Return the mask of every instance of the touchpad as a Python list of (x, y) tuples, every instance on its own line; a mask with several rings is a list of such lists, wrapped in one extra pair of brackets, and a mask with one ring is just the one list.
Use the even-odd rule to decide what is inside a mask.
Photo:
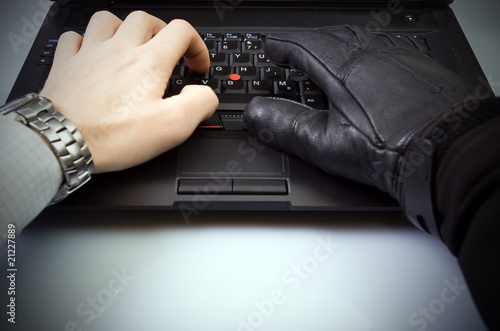
[(253, 176), (260, 177), (264, 176), (275, 177), (288, 176), (289, 172), (287, 155), (272, 148), (259, 141), (254, 137), (250, 137), (239, 139), (208, 138), (202, 139), (193, 137), (180, 146), (177, 167), (177, 176), (191, 177), (197, 177), (212, 176), (219, 173), (233, 177), (248, 177)]

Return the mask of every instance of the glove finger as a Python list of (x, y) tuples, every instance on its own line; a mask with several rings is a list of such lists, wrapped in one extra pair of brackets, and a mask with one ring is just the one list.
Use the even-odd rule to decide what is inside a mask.
[(386, 47), (387, 44), (378, 38), (373, 34), (359, 26), (355, 25), (345, 25), (341, 26), (329, 26), (318, 29), (317, 32), (328, 35), (334, 38), (342, 43), (346, 46), (356, 50), (366, 50), (378, 48), (382, 47)]
[[(298, 140), (303, 139), (308, 140), (310, 137), (297, 137), (297, 130), (305, 130), (304, 126), (310, 121), (314, 121), (328, 116), (327, 111), (323, 111), (314, 109), (299, 103), (284, 99), (276, 98), (254, 97), (247, 106), (244, 112), (244, 122), (249, 132), (274, 147), (290, 154), (300, 157), (304, 156), (303, 147), (304, 143)], [(311, 134), (317, 131), (310, 130)], [(321, 132), (325, 132), (324, 128)], [(301, 128), (296, 127), (301, 125)]]
[(420, 40), (414, 36), (403, 34), (397, 34), (397, 35), (385, 33), (380, 33), (382, 32), (376, 33), (376, 32), (372, 34), (374, 34), (389, 47), (393, 47), (401, 49), (404, 49), (415, 52), (415, 51), (419, 51), (423, 53), (432, 58), (432, 55), (429, 50), (424, 41)]
[[(355, 25), (351, 26), (344, 25), (342, 26), (330, 26), (303, 33), (288, 33), (272, 34), (267, 37), (266, 42), (265, 50), (270, 60), (278, 64), (289, 65), (293, 65), (293, 60), (300, 60), (304, 54), (320, 59), (324, 57), (331, 61), (339, 57), (342, 63), (346, 61), (354, 55), (353, 50), (358, 51), (381, 47), (385, 47), (386, 43), (367, 31), (360, 27)], [(307, 51), (303, 54), (297, 54), (296, 51), (302, 52)]]
[(404, 49), (413, 52), (423, 53), (430, 56), (429, 51), (419, 42), (410, 36), (403, 35), (399, 37), (385, 33), (379, 33), (373, 34), (358, 26), (332, 26), (305, 33), (286, 33), (267, 36), (265, 51), (270, 60), (280, 66), (290, 66), (302, 72), (312, 80), (325, 91), (331, 90), (331, 86), (338, 85), (333, 83), (332, 79), (341, 81), (350, 70), (349, 63), (353, 63), (358, 57), (363, 55), (367, 50), (394, 48)]
[(273, 147), (300, 158), (312, 165), (320, 168), (328, 173), (367, 183), (371, 181), (362, 175), (358, 160), (359, 154), (366, 150), (366, 139), (360, 136), (357, 130), (350, 125), (337, 110), (318, 110), (293, 101), (276, 98), (255, 97), (247, 106), (244, 113), (244, 120), (248, 131)]
[(267, 36), (265, 50), (269, 59), (276, 64), (282, 66), (290, 66), (302, 72), (328, 94), (331, 100), (336, 95), (344, 93), (341, 83), (350, 68), (349, 64), (359, 57), (366, 48), (382, 48), (388, 46), (377, 37), (356, 26), (336, 26), (303, 33), (286, 33)]
[(331, 106), (330, 110), (318, 110), (293, 101), (276, 98), (255, 97), (247, 106), (244, 113), (244, 121), (249, 132), (258, 137), (262, 141), (278, 149), (302, 159), (308, 163), (321, 169), (330, 174), (339, 176), (369, 185), (374, 185), (389, 192), (383, 183), (377, 186), (372, 175), (375, 171), (373, 165), (365, 161), (373, 156), (373, 146), (367, 136), (362, 133), (354, 126), (339, 112)]
[(339, 70), (344, 63), (349, 59), (353, 50), (358, 47), (355, 35), (351, 35), (351, 39), (345, 36), (345, 40), (349, 39), (351, 43), (347, 44), (333, 36), (327, 33), (322, 33), (318, 31), (299, 33), (295, 34), (287, 33), (267, 36), (265, 47), (266, 54), (269, 59), (276, 64), (282, 66), (290, 66), (301, 71), (320, 86), (323, 79), (327, 76), (333, 74), (336, 78), (340, 78)]
[(365, 30), (359, 26), (354, 25), (352, 26), (327, 27), (317, 30), (317, 32), (325, 33), (334, 37), (343, 42), (345, 45), (358, 50), (369, 50), (377, 48), (384, 48), (391, 47), (409, 50), (410, 51), (420, 51), (430, 56), (431, 56), (430, 52), (426, 46), (425, 41), (421, 41), (414, 36), (403, 34), (394, 34), (383, 32), (373, 32)]

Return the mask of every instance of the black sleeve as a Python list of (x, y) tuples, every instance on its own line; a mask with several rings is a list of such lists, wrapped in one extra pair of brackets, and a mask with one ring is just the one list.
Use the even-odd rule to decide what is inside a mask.
[[(443, 241), (457, 258), (468, 284), (471, 294), (484, 321), (490, 330), (500, 330), (500, 319), (497, 315), (500, 310), (500, 188), (500, 116), (495, 115), (500, 112), (500, 99), (492, 99), (480, 102), (476, 110), (481, 113), (495, 114), (491, 118), (456, 138), (439, 157), (435, 181), (435, 205), (440, 216), (438, 226)], [(462, 118), (457, 117), (457, 126), (459, 120), (468, 121), (467, 115), (475, 118), (475, 114), (464, 112)]]

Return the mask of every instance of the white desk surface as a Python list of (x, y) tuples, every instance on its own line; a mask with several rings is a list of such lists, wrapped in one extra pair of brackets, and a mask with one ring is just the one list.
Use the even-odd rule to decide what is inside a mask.
[[(188, 225), (175, 213), (101, 213), (82, 214), (62, 220), (37, 219), (16, 239), (16, 325), (7, 322), (8, 301), (7, 253), (0, 254), (2, 273), (0, 280), (0, 330), (59, 330), (236, 330), (240, 331), (289, 330), (394, 331), (417, 330), (485, 330), (472, 301), (457, 263), (440, 242), (408, 225), (397, 213), (203, 213)], [(498, 15), (500, 8), (499, 0), (457, 0), (453, 7), (478, 58), (497, 95), (500, 91), (500, 71), (496, 61), (500, 52)], [(37, 0), (17, 0), (15, 5), (1, 4), (2, 30), (0, 103), (5, 100), (30, 47), (27, 43), (17, 54), (8, 46), (7, 33), (21, 28), (24, 17), (31, 17), (37, 11)]]

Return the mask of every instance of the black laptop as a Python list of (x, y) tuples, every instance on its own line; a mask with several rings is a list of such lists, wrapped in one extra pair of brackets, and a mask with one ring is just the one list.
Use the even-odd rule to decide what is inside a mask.
[(320, 89), (301, 73), (293, 69), (276, 67), (268, 61), (264, 51), (266, 35), (281, 32), (298, 33), (329, 25), (355, 24), (371, 30), (382, 30), (398, 36), (406, 34), (428, 48), (435, 59), (466, 78), (472, 86), (484, 86), (489, 89), (481, 69), (449, 5), (450, 0), (318, 0), (314, 1), (302, 0), (219, 0), (175, 1), (91, 0), (69, 1), (61, 0), (53, 5), (35, 41), (10, 95), (9, 100), (26, 93), (40, 90), (48, 74), (60, 34), (70, 29), (82, 33), (93, 12), (106, 9), (123, 19), (131, 12), (140, 8), (166, 21), (179, 17), (188, 21), (199, 31), (210, 52), (211, 68), (206, 75), (194, 75), (179, 60), (165, 93), (165, 97), (176, 94), (187, 84), (202, 84), (211, 86), (219, 96), (220, 105), (214, 116), (202, 123), (190, 139), (180, 146), (147, 163), (125, 171), (94, 176), (92, 181), (54, 208), (105, 209), (141, 209), (180, 210), (187, 221), (204, 210), (396, 210), (399, 206), (391, 197), (373, 188), (329, 175), (295, 158), (267, 146), (246, 131), (242, 119), (243, 108), (250, 99), (258, 95), (284, 97), (322, 109), (328, 107), (328, 102)]

